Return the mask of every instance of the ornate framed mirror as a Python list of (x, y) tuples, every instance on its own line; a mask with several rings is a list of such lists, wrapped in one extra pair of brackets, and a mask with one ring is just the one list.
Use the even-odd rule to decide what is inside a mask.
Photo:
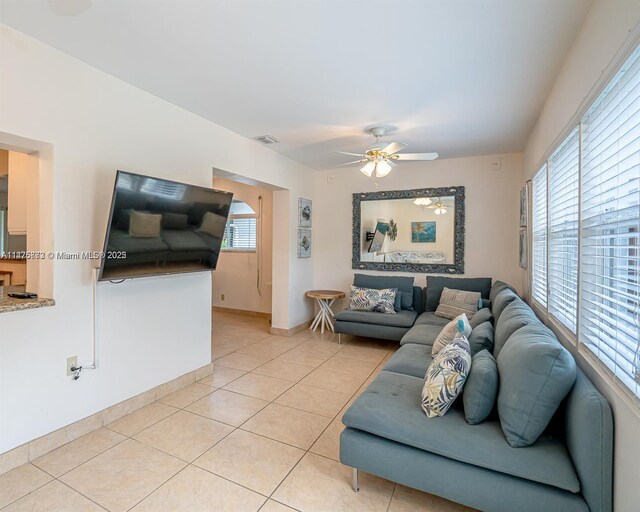
[(465, 194), (463, 186), (393, 191), (384, 191), (353, 194), (352, 253), (352, 268), (363, 270), (395, 271), (452, 274), (464, 274)]

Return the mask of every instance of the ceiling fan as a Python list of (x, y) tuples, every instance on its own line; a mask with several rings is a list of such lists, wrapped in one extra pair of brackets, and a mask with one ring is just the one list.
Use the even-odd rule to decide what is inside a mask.
[(343, 166), (366, 162), (360, 171), (367, 176), (384, 177), (388, 175), (396, 164), (396, 161), (406, 161), (410, 160), (425, 161), (434, 160), (438, 158), (438, 153), (397, 153), (406, 148), (407, 144), (399, 142), (395, 142), (385, 143), (380, 140), (386, 131), (384, 127), (374, 127), (369, 130), (377, 140), (374, 143), (368, 146), (364, 154), (346, 152), (338, 151), (338, 153), (351, 156), (357, 156), (361, 158), (341, 165)]
[(446, 204), (440, 199), (442, 198), (437, 198), (437, 200), (432, 204), (428, 206), (427, 207), (427, 208), (434, 209), (434, 214), (437, 215), (441, 215), (447, 213), (447, 209), (449, 208), (453, 208), (453, 206), (448, 204)]

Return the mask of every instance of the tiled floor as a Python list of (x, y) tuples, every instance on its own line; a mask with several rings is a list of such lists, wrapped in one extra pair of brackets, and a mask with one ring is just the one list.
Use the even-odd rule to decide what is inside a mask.
[(351, 470), (338, 462), (339, 440), (342, 413), (378, 372), (397, 345), (373, 340), (344, 339), (341, 346), (333, 335), (304, 332), (288, 338), (270, 335), (266, 320), (216, 312), (212, 340), (214, 374), (10, 472), (0, 475), (0, 507), (3, 511), (60, 512), (72, 511), (235, 512), (361, 512), (459, 512), (471, 510), (459, 505), (367, 474), (361, 474), (361, 491), (355, 494), (350, 487)]

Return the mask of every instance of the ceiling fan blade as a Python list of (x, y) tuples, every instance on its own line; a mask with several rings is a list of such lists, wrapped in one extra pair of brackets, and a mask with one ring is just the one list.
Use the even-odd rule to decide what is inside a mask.
[(359, 163), (365, 162), (368, 160), (366, 159), (359, 159), (361, 160), (357, 160), (341, 164), (338, 165), (341, 166), (345, 166), (354, 164)]
[(398, 166), (397, 165), (393, 160), (389, 159), (387, 159), (386, 162), (392, 167)]
[(365, 157), (363, 156), (366, 156), (361, 153), (355, 153), (339, 151), (335, 151), (335, 153), (351, 156)]
[(402, 153), (397, 155), (398, 160), (413, 160), (428, 161), (437, 159), (439, 155), (435, 152), (430, 153)]
[(381, 150), (383, 152), (389, 155), (393, 154), (407, 147), (407, 144), (402, 143), (398, 142), (391, 142), (385, 147)]

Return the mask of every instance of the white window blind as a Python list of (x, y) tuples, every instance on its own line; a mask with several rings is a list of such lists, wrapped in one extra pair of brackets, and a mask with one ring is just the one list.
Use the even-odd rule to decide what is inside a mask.
[(635, 396), (640, 396), (640, 286), (639, 282), (640, 220), (640, 47), (634, 53), (592, 106), (582, 120), (581, 227), (581, 297), (579, 342), (591, 350)]
[(256, 217), (252, 218), (237, 218), (229, 219), (225, 231), (225, 235), (226, 245), (223, 241), (223, 248), (227, 250), (256, 250)]
[(222, 246), (222, 250), (231, 251), (235, 250), (244, 251), (255, 251), (257, 246), (257, 217), (254, 210), (246, 203), (242, 201), (233, 199), (231, 207), (229, 218), (225, 229), (225, 233)]
[(578, 227), (579, 205), (578, 201), (579, 191), (579, 130), (576, 128), (550, 157), (548, 164), (549, 237), (548, 256), (548, 313), (573, 333), (576, 333), (577, 299), (578, 279), (577, 275), (578, 263)]
[(547, 306), (547, 166), (545, 164), (532, 179), (533, 192), (532, 199), (532, 281), (531, 288), (532, 298), (545, 309)]

